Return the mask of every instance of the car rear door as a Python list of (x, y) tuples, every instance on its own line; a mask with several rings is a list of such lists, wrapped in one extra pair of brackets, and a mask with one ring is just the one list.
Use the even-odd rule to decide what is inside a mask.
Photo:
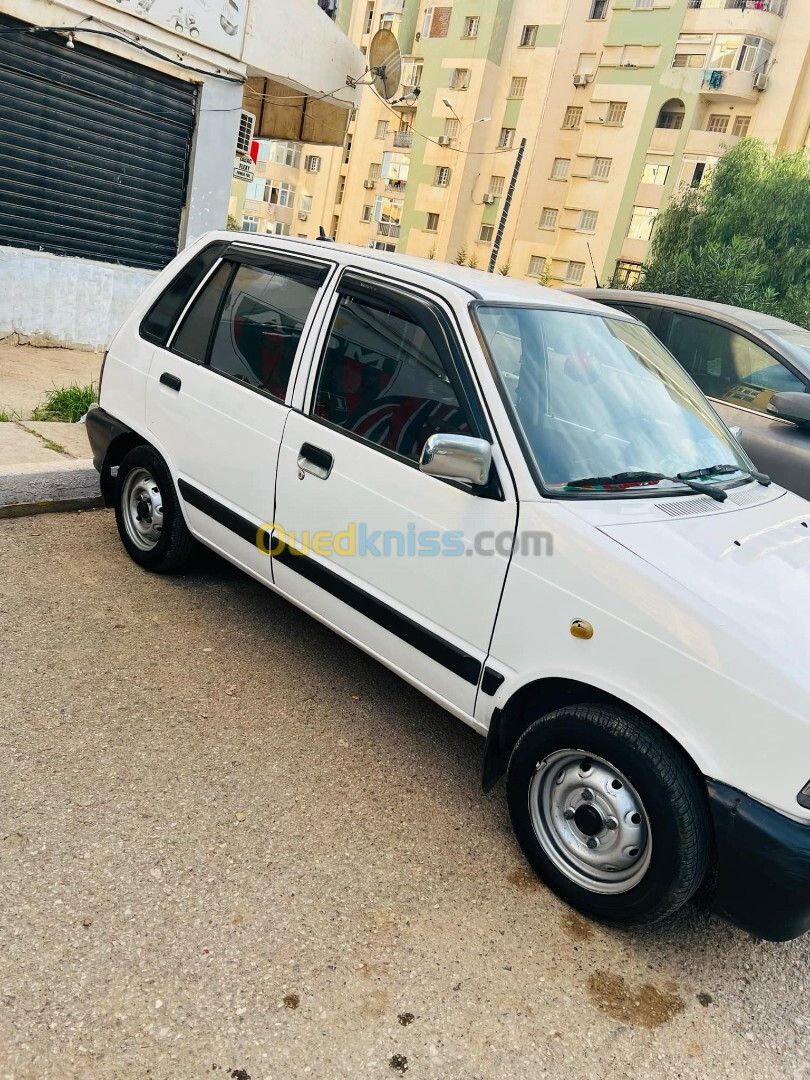
[(146, 414), (150, 433), (172, 469), (192, 531), (254, 573), (271, 578), (270, 561), (256, 544), (258, 527), (273, 518), (276, 467), (294, 374), (322, 297), (324, 283), (335, 266), (328, 261), (284, 254), (269, 248), (234, 244), (223, 253), (190, 301), (165, 346), (155, 348), (147, 381)]
[[(284, 430), (277, 481), (276, 536), (287, 538), (287, 546), (274, 545), (274, 582), (295, 601), (365, 647), (460, 716), (471, 719), (517, 527), (517, 503), (510, 476), (475, 387), (451, 314), (439, 298), (357, 272), (345, 273), (333, 299), (310, 376)], [(477, 435), (494, 443), (491, 481), (483, 489), (442, 480), (419, 471), (418, 460), (427, 437), (437, 433)]]

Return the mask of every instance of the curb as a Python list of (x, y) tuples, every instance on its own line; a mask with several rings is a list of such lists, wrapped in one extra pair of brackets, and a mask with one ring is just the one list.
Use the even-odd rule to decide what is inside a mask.
[(0, 471), (0, 519), (32, 514), (97, 508), (103, 506), (99, 485), (99, 476), (90, 459), (42, 464), (24, 464), (9, 466), (6, 471)]

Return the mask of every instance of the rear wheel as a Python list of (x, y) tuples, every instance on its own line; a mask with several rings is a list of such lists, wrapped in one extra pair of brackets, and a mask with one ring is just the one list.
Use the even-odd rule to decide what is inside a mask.
[(512, 824), (521, 847), (538, 875), (562, 898), (588, 916), (617, 925), (634, 925), (655, 922), (675, 912), (695, 893), (706, 873), (710, 848), (705, 794), (690, 762), (666, 736), (642, 718), (618, 708), (590, 705), (560, 709), (536, 720), (520, 738), (509, 760), (507, 795)]
[(131, 450), (122, 460), (115, 483), (114, 506), (119, 535), (130, 557), (143, 568), (159, 572), (173, 572), (185, 566), (193, 555), (196, 544), (185, 523), (170, 473), (163, 459), (152, 447), (144, 445)]

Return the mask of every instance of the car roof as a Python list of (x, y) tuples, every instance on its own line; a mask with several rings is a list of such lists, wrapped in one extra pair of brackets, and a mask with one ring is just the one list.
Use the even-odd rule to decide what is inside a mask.
[(738, 325), (741, 329), (770, 330), (798, 329), (797, 325), (771, 315), (749, 309), (693, 298), (632, 290), (612, 289), (584, 289), (571, 290), (571, 294), (586, 297), (601, 303), (618, 302), (629, 304), (636, 303), (646, 303), (674, 309), (717, 316), (730, 324)]
[(383, 252), (345, 244), (279, 236), (262, 236), (255, 234), (236, 232), (218, 232), (209, 234), (208, 238), (271, 248), (276, 251), (299, 251), (303, 254), (326, 257), (338, 255), (341, 263), (360, 267), (383, 267), (389, 271), (399, 266), (427, 275), (452, 287), (463, 290), (473, 299), (501, 303), (511, 303), (600, 314), (598, 305), (583, 295), (556, 289), (547, 288), (536, 284), (449, 263), (396, 253)]

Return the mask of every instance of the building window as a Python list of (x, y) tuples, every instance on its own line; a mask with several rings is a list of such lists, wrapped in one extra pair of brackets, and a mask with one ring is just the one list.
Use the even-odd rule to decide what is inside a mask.
[(706, 130), (710, 132), (719, 133), (727, 133), (730, 117), (719, 114), (711, 114), (708, 118)]
[(524, 98), (527, 84), (527, 78), (523, 77), (513, 77), (511, 81), (508, 96), (510, 98)]
[(267, 198), (265, 197), (266, 181), (260, 177), (247, 184), (245, 194), (246, 200), (263, 201)]
[(432, 232), (437, 232), (439, 225), (439, 213), (428, 212), (426, 216), (425, 231)]
[(352, 138), (351, 134), (346, 136), (345, 152), (344, 154), (343, 163), (348, 165), (350, 160), (351, 151), (352, 145)]
[(361, 218), (361, 222), (368, 223), (372, 221), (373, 210), (373, 206), (371, 204), (367, 204), (362, 207)]
[(336, 202), (338, 205), (342, 204), (345, 192), (346, 181), (346, 177), (340, 176), (339, 184), (336, 196)]
[(631, 218), (627, 234), (628, 238), (637, 239), (649, 242), (658, 211), (656, 208), (638, 206), (634, 206), (632, 212)]
[(290, 207), (294, 206), (296, 187), (286, 182), (271, 182), (266, 183), (265, 192), (265, 201), (273, 205), (277, 205), (285, 207)]
[(300, 212), (309, 214), (312, 210), (313, 200), (313, 195), (302, 195), (300, 205)]
[(573, 284), (581, 284), (583, 278), (585, 267), (585, 262), (572, 261), (568, 261), (564, 279), (566, 283)]
[(505, 177), (503, 176), (491, 175), (488, 187), (488, 193), (496, 197), (501, 195), (504, 189)]
[(566, 108), (562, 125), (562, 129), (578, 129), (582, 120), (583, 110), (581, 107), (574, 107), (570, 106)]
[(591, 179), (603, 180), (608, 179), (612, 165), (612, 158), (604, 157), (597, 157), (593, 159), (591, 174)]
[(608, 4), (608, 0), (592, 0), (591, 8), (589, 16), (589, 19), (594, 20), (604, 20), (606, 16)]
[(634, 0), (634, 5), (633, 3), (634, 10), (652, 10), (654, 5), (654, 0)]
[(619, 126), (623, 125), (626, 116), (627, 102), (609, 101), (605, 120), (605, 124)]
[(309, 155), (305, 159), (305, 171), (313, 173), (319, 172), (321, 167), (321, 156)]
[(636, 262), (624, 260), (617, 260), (611, 284), (615, 288), (633, 289), (638, 283), (641, 274), (642, 264)]
[(427, 8), (425, 12), (425, 18), (423, 22), (423, 37), (438, 38), (443, 38), (447, 36), (448, 29), (452, 12), (452, 8), (447, 6), (432, 8)]
[(369, 167), (368, 179), (371, 181), (376, 181), (380, 179), (381, 175), (382, 167), (381, 163), (371, 163)]
[(268, 159), (270, 161), (297, 169), (300, 167), (300, 160), (301, 154), (300, 147), (294, 143), (282, 141), (271, 141)]
[(592, 233), (595, 231), (598, 218), (598, 212), (590, 210), (581, 210), (579, 216), (577, 227), (577, 231), (581, 232)]
[(649, 184), (662, 185), (666, 183), (670, 166), (666, 164), (646, 162), (644, 166), (641, 182), (645, 184)]
[(558, 215), (558, 210), (554, 208), (544, 207), (541, 214), (539, 225), (539, 229), (551, 230), (555, 229)]
[(465, 90), (470, 86), (470, 70), (463, 68), (454, 68), (451, 73), (449, 85), (451, 89)]
[(494, 234), (494, 225), (482, 224), (480, 229), (478, 238), (479, 242), (488, 243), (492, 242)]
[(570, 163), (570, 159), (559, 158), (555, 158), (553, 162), (551, 173), (551, 178), (557, 180), (567, 179)]
[(527, 276), (536, 277), (543, 277), (546, 270), (546, 259), (541, 256), (531, 256), (529, 262), (527, 272)]
[(669, 99), (662, 107), (658, 115), (656, 122), (656, 128), (663, 129), (672, 129), (679, 130), (682, 128), (685, 114), (685, 108), (683, 102), (678, 99)]
[(765, 72), (769, 63), (773, 47), (771, 42), (763, 38), (747, 35), (721, 35), (716, 36), (708, 67), (717, 69), (745, 71), (756, 73)]
[(511, 148), (513, 144), (515, 133), (515, 129), (505, 127), (501, 129), (498, 143), (498, 147), (501, 149)]
[(671, 65), (676, 68), (704, 68), (709, 47), (712, 39), (711, 35), (699, 34), (680, 34), (675, 49), (675, 54)]
[(454, 139), (458, 136), (460, 127), (458, 119), (452, 118), (447, 118), (445, 121), (444, 132), (444, 136), (449, 139)]
[(735, 118), (732, 130), (733, 135), (743, 138), (747, 136), (751, 119), (751, 117), (739, 115)]
[(535, 47), (536, 43), (538, 29), (538, 25), (524, 25), (521, 34), (520, 43), (520, 47), (531, 48)]
[(388, 120), (380, 120), (377, 121), (375, 137), (378, 139), (383, 139), (387, 138), (389, 122)]
[(450, 184), (451, 171), (449, 167), (441, 166), (436, 167), (434, 179), (434, 186), (446, 187)]
[(425, 8), (421, 31), (421, 37), (426, 38), (430, 36), (430, 31), (433, 13), (433, 8), (430, 6)]
[(266, 233), (269, 235), (281, 235), (286, 236), (290, 235), (290, 224), (281, 222), (267, 222)]
[(255, 216), (245, 215), (242, 220), (241, 231), (252, 233), (258, 233), (259, 229), (259, 218)]
[(597, 66), (595, 53), (580, 53), (576, 70), (576, 74), (583, 74), (593, 76)]
[(468, 38), (473, 38), (477, 37), (480, 23), (480, 16), (469, 16), (465, 18), (464, 24), (463, 37)]
[(363, 33), (366, 35), (371, 33), (373, 27), (374, 9), (374, 4), (370, 2), (367, 5), (365, 15), (364, 28)]

